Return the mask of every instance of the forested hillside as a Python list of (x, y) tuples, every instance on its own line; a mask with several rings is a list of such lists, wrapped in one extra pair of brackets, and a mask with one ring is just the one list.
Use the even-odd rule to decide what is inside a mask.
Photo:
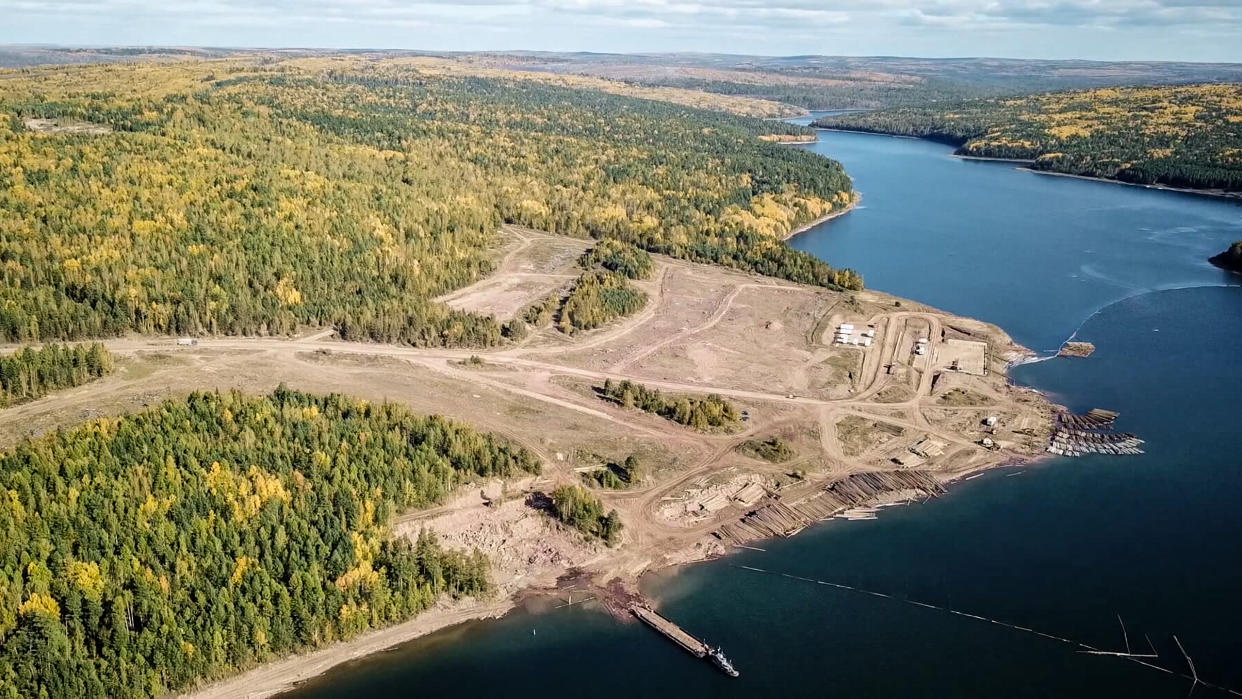
[(903, 109), (830, 117), (817, 121), (815, 125), (931, 138), (959, 146), (959, 155), (1032, 160), (1033, 169), (1185, 188), (1242, 191), (1242, 85), (1195, 85), (1191, 86), (1110, 89), (1042, 94), (1021, 98), (976, 100), (935, 107)]
[(113, 369), (113, 357), (100, 343), (88, 345), (66, 346), (51, 344), (38, 349), (27, 347), (7, 355), (0, 355), (0, 408), (6, 407), (38, 398), (54, 390), (81, 385), (110, 373)]
[(125, 417), (101, 420), (25, 443), (0, 456), (0, 696), (8, 698), (153, 697), (299, 649), (318, 646), (409, 617), (444, 595), (478, 595), (488, 587), (484, 557), (442, 550), (428, 533), (411, 542), (387, 537), (394, 512), (429, 505), (469, 479), (538, 472), (533, 455), (440, 417), (420, 417), (394, 404), (372, 404), (338, 395), (318, 397), (280, 388), (269, 396), (198, 393)]
[(1180, 84), (1242, 81), (1242, 64), (974, 58), (930, 58), (803, 55), (793, 56), (765, 56), (691, 53), (627, 54), (492, 52), (454, 56), (459, 60), (529, 71), (543, 71), (569, 76), (589, 75), (651, 87), (668, 87), (777, 101), (817, 110), (872, 109), (917, 106), (976, 97), (1031, 94), (1036, 92), (1134, 85)]
[(850, 182), (838, 164), (807, 152), (763, 143), (760, 134), (801, 131), (796, 127), (536, 81), (426, 72), (407, 62), (325, 58), (277, 62), (265, 59), (42, 68), (0, 74), (0, 340), (67, 339), (123, 333), (287, 333), (302, 324), (339, 326), (345, 336), (426, 345), (487, 346), (503, 339), (495, 320), (450, 310), (428, 300), (490, 271), (487, 253), (499, 224), (506, 221), (569, 235), (621, 239), (671, 256), (738, 267), (809, 283), (858, 288), (861, 279), (782, 245), (779, 236), (850, 201)]

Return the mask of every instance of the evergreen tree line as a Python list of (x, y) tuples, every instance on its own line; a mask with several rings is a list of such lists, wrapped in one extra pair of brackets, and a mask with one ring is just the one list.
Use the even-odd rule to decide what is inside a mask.
[(561, 306), (558, 324), (560, 330), (568, 334), (600, 327), (614, 319), (631, 314), (641, 309), (646, 303), (648, 297), (645, 293), (630, 286), (623, 275), (618, 272), (585, 272), (580, 276)]
[(114, 364), (112, 355), (98, 342), (88, 345), (69, 346), (56, 344), (50, 344), (38, 349), (27, 347), (13, 353), (0, 356), (0, 408), (6, 407), (38, 398), (58, 389), (78, 386), (111, 373)]
[[(501, 222), (511, 222), (569, 235), (623, 240), (647, 250), (830, 286), (857, 286), (860, 281), (780, 242), (782, 234), (850, 200), (850, 181), (838, 163), (805, 151), (764, 143), (757, 136), (789, 127), (658, 102), (514, 79), (432, 75), (395, 62), (355, 60), (330, 73), (290, 62), (212, 61), (30, 69), (0, 85), (0, 341), (28, 341), (113, 336), (128, 332), (178, 334), (285, 334), (304, 326), (336, 326), (347, 338), (441, 346), (487, 346), (503, 342), (507, 333), (493, 319), (450, 310), (430, 299), (477, 280), (492, 270), (487, 254)], [(98, 134), (41, 133), (25, 123), (32, 118), (76, 119), (112, 129)]]
[(618, 512), (614, 509), (605, 514), (602, 502), (588, 490), (576, 485), (562, 485), (552, 493), (552, 514), (561, 522), (580, 531), (587, 536), (601, 539), (610, 546), (616, 543), (623, 527)]
[(649, 277), (653, 267), (651, 257), (647, 252), (632, 245), (615, 239), (603, 239), (582, 255), (578, 263), (585, 269), (590, 270), (600, 266), (609, 271), (618, 273), (629, 279), (645, 279)]
[(702, 398), (689, 396), (669, 397), (658, 390), (625, 380), (618, 382), (607, 379), (600, 389), (601, 396), (627, 408), (635, 408), (659, 415), (680, 424), (704, 431), (735, 426), (741, 417), (733, 403), (716, 394), (712, 394)]
[(315, 396), (281, 388), (264, 397), (198, 392), (125, 417), (104, 419), (22, 443), (0, 456), (0, 695), (7, 698), (158, 697), (299, 650), (314, 648), (411, 617), (443, 595), (474, 596), (488, 591), (487, 561), (482, 554), (445, 551), (427, 531), (414, 542), (389, 536), (394, 513), (435, 503), (466, 480), (539, 472), (539, 462), (528, 452), (440, 417), (422, 417), (392, 403), (374, 404), (339, 395)]
[(639, 462), (635, 454), (630, 454), (622, 463), (610, 462), (599, 468), (582, 473), (583, 480), (588, 484), (610, 489), (623, 489), (631, 487), (641, 479)]
[(649, 276), (653, 265), (650, 255), (646, 251), (613, 239), (603, 239), (580, 257), (579, 264), (587, 270), (577, 278), (567, 294), (552, 294), (527, 308), (520, 316), (502, 326), (502, 336), (516, 340), (525, 336), (528, 327), (544, 328), (556, 321), (559, 330), (568, 334), (599, 327), (619, 317), (631, 314), (645, 306), (647, 295), (629, 285), (625, 279), (641, 279)]

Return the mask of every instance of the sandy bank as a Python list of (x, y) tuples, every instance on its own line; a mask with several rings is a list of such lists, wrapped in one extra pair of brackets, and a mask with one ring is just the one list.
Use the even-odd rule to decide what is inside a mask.
[(438, 605), (409, 621), (365, 633), (358, 638), (304, 654), (296, 655), (263, 665), (244, 673), (179, 695), (188, 699), (263, 699), (291, 689), (296, 684), (321, 674), (342, 663), (380, 652), (414, 639), (467, 621), (501, 617), (515, 606), (511, 598), (492, 601), (466, 601)]
[(861, 194), (855, 192), (854, 200), (844, 208), (834, 210), (825, 215), (798, 228), (788, 233), (782, 239), (787, 241), (804, 232), (821, 224), (850, 212), (856, 207), (861, 200)]

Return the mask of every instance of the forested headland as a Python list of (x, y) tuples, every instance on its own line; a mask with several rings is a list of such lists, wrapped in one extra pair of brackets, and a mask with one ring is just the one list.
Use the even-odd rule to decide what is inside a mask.
[(860, 288), (861, 278), (783, 245), (780, 236), (851, 201), (851, 183), (839, 164), (813, 154), (760, 141), (764, 133), (808, 133), (799, 127), (534, 80), (437, 72), (410, 62), (339, 58), (280, 61), (256, 58), (26, 69), (0, 72), (0, 341), (79, 339), (124, 333), (225, 334), (288, 333), (303, 325), (337, 327), (344, 338), (443, 346), (492, 346), (504, 340), (496, 320), (449, 309), (429, 299), (472, 282), (491, 270), (488, 251), (503, 221), (574, 236), (621, 240), (653, 252), (831, 287)]
[(99, 343), (71, 346), (50, 344), (38, 349), (27, 347), (9, 354), (0, 355), (0, 409), (39, 398), (58, 389), (78, 386), (111, 373), (114, 367), (113, 356)]
[(1134, 184), (1159, 185), (1191, 189), (1242, 192), (1242, 84), (1122, 88), (1048, 93), (1022, 97), (970, 100), (927, 107), (907, 108), (823, 118), (814, 123), (818, 126), (922, 137), (958, 146), (958, 155), (1025, 160), (1036, 170), (1112, 179)]
[(413, 616), (443, 595), (476, 597), (489, 589), (485, 557), (442, 549), (426, 531), (414, 542), (388, 536), (394, 513), (434, 503), (469, 479), (539, 472), (539, 464), (531, 453), (443, 418), (418, 416), (395, 404), (375, 404), (338, 395), (314, 396), (281, 388), (264, 397), (199, 392), (124, 417), (103, 419), (19, 444), (0, 459), (0, 697), (155, 697), (298, 650), (316, 647)]
[(1230, 246), (1227, 250), (1210, 258), (1210, 262), (1219, 267), (1233, 272), (1242, 273), (1242, 241), (1237, 241)]

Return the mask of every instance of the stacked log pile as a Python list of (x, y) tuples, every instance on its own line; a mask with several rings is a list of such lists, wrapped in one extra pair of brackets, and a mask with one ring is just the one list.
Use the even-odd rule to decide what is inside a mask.
[(902, 493), (914, 496), (931, 496), (943, 492), (944, 486), (927, 472), (903, 470), (856, 474), (839, 479), (805, 497), (795, 501), (772, 500), (748, 513), (739, 520), (723, 526), (712, 534), (719, 540), (734, 545), (762, 539), (796, 534), (810, 524), (830, 518), (839, 512), (878, 502), (883, 496), (893, 493)]

